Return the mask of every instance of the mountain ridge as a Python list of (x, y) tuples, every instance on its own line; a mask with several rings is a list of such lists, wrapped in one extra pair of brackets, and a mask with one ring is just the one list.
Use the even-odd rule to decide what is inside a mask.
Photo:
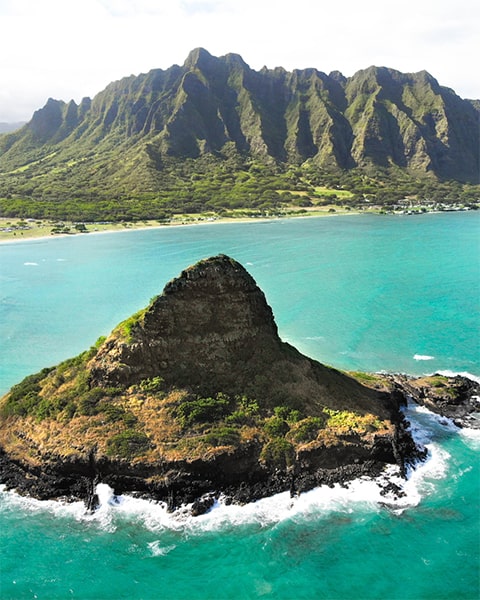
[(316, 171), (375, 174), (379, 171), (404, 174), (411, 179), (426, 178), (479, 184), (479, 102), (464, 100), (425, 71), (407, 74), (385, 67), (371, 66), (348, 77), (334, 71), (328, 75), (314, 68), (287, 71), (283, 68), (252, 70), (237, 53), (216, 57), (198, 47), (190, 53), (182, 66), (177, 65), (114, 81), (92, 99), (85, 98), (79, 103), (51, 99), (18, 131), (0, 137), (0, 195), (59, 196), (67, 187), (77, 195), (88, 194), (92, 197), (161, 193), (169, 187), (164, 176), (170, 165), (209, 157), (220, 166), (234, 160), (258, 161), (269, 168), (306, 165)]

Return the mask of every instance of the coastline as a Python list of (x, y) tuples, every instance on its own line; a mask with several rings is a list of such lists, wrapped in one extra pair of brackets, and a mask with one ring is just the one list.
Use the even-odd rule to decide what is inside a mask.
[[(209, 218), (187, 215), (172, 220), (167, 223), (160, 223), (155, 220), (150, 220), (133, 223), (112, 222), (104, 223), (86, 223), (87, 231), (71, 231), (67, 233), (47, 233), (55, 226), (51, 223), (47, 224), (29, 221), (25, 229), (13, 229), (9, 231), (5, 231), (6, 226), (14, 219), (0, 216), (0, 245), (28, 241), (32, 241), (88, 235), (157, 229), (203, 225), (234, 223), (243, 223), (266, 222), (287, 219), (326, 217), (364, 214), (359, 211), (338, 211), (333, 212), (316, 210), (306, 213), (251, 217), (242, 216), (236, 217), (221, 217)], [(64, 222), (66, 226), (70, 228), (75, 227), (73, 222)], [(378, 214), (371, 211), (367, 211), (371, 214)]]
[[(303, 209), (294, 210), (285, 214), (250, 216), (241, 215), (233, 217), (209, 216), (200, 216), (196, 214), (185, 214), (172, 219), (168, 222), (162, 223), (154, 219), (137, 222), (95, 222), (82, 224), (86, 229), (82, 231), (74, 229), (77, 223), (66, 221), (60, 224), (51, 222), (47, 223), (40, 220), (30, 219), (23, 220), (11, 217), (0, 217), (0, 246), (5, 244), (79, 236), (145, 230), (218, 224), (268, 222), (280, 220), (369, 215), (385, 216), (410, 216), (410, 213), (385, 213), (378, 207), (372, 206), (365, 210), (344, 210), (331, 206), (327, 206), (320, 210), (316, 207), (307, 210)], [(421, 214), (441, 214), (445, 212), (458, 212), (456, 211), (431, 211)], [(58, 229), (60, 226), (70, 231), (52, 233), (52, 229)], [(17, 225), (12, 225), (12, 220), (16, 220)], [(25, 224), (20, 227), (19, 222)]]
[[(220, 471), (227, 465), (222, 459), (216, 464), (221, 470), (209, 476), (198, 460), (194, 469), (180, 470), (175, 462), (162, 464), (168, 471), (170, 478), (159, 477), (155, 464), (109, 460), (91, 453), (87, 456), (76, 455), (69, 458), (50, 456), (41, 474), (31, 471), (29, 465), (16, 457), (12, 459), (4, 449), (0, 447), (0, 492), (18, 494), (33, 501), (69, 503), (81, 502), (83, 515), (92, 515), (102, 508), (100, 488), (107, 492), (114, 506), (127, 497), (142, 499), (152, 505), (160, 505), (166, 516), (200, 517), (220, 505), (241, 507), (271, 500), (280, 494), (288, 496), (290, 504), (305, 494), (318, 490), (355, 488), (362, 481), (369, 481), (376, 489), (378, 505), (401, 509), (408, 505), (408, 490), (423, 472), (428, 471), (432, 456), (432, 448), (425, 444), (430, 434), (419, 429), (420, 423), (411, 424), (411, 418), (425, 413), (428, 420), (445, 430), (477, 439), (480, 429), (475, 421), (456, 419), (444, 402), (427, 402), (419, 389), (413, 388), (405, 378), (392, 377), (391, 381), (396, 384), (390, 393), (395, 426), (394, 437), (376, 438), (368, 457), (343, 444), (333, 449), (334, 462), (330, 464), (324, 447), (321, 462), (312, 454), (309, 465), (308, 454), (304, 450), (301, 470), (294, 466), (272, 470), (268, 467), (262, 474), (238, 480), (225, 477)], [(457, 380), (466, 411), (476, 404), (478, 386), (464, 386), (465, 381)], [(228, 454), (228, 461), (245, 460), (245, 453)], [(211, 457), (207, 464), (209, 470), (213, 465)], [(338, 465), (340, 456), (347, 461)], [(391, 442), (393, 453), (389, 450)]]

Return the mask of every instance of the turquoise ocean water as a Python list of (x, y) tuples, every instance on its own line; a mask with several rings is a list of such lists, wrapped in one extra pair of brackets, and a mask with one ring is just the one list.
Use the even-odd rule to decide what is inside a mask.
[[(273, 309), (281, 337), (316, 359), (343, 369), (400, 371), (416, 374), (438, 371), (465, 372), (480, 378), (480, 215), (472, 212), (402, 217), (355, 216), (182, 227), (0, 244), (0, 394), (26, 375), (84, 350), (163, 289), (166, 282), (198, 259), (222, 252), (239, 260), (255, 278)], [(168, 515), (162, 507), (126, 496), (116, 505), (107, 486), (100, 486), (101, 508), (94, 516), (85, 516), (82, 504), (41, 503), (0, 491), (0, 598), (112, 598), (175, 599), (191, 598), (474, 599), (479, 597), (480, 436), (473, 431), (460, 431), (424, 410), (409, 408), (409, 416), (416, 435), (429, 449), (429, 461), (413, 473), (405, 486), (406, 498), (385, 508), (373, 481), (357, 481), (347, 488), (318, 489), (291, 501), (287, 493), (246, 507), (228, 507), (219, 502), (209, 514), (193, 519), (182, 514)]]

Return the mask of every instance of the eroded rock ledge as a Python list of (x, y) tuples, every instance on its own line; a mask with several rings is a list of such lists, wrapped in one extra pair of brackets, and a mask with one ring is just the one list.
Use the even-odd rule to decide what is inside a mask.
[(386, 378), (392, 385), (405, 399), (427, 408), (435, 413), (452, 420), (459, 427), (464, 427), (476, 429), (480, 429), (480, 384), (472, 379), (458, 375), (451, 376), (439, 374), (421, 377), (410, 377), (403, 374), (387, 375)]
[[(406, 465), (422, 458), (424, 452), (416, 447), (400, 409), (415, 388), (419, 398), (429, 398), (427, 381), (421, 385), (400, 376), (349, 375), (323, 365), (303, 355), (279, 338), (273, 315), (263, 293), (242, 265), (222, 254), (200, 262), (180, 273), (150, 305), (119, 325), (112, 334), (81, 355), (29, 377), (14, 387), (0, 402), (0, 481), (10, 488), (41, 498), (83, 498), (91, 510), (95, 507), (94, 487), (99, 481), (107, 483), (118, 493), (135, 492), (167, 503), (172, 510), (184, 503), (192, 503), (194, 515), (208, 509), (214, 496), (223, 493), (233, 502), (247, 502), (289, 489), (293, 495), (322, 484), (343, 483), (361, 475), (378, 475), (387, 464), (397, 464), (404, 472)], [(458, 380), (455, 389), (474, 397), (474, 390)]]

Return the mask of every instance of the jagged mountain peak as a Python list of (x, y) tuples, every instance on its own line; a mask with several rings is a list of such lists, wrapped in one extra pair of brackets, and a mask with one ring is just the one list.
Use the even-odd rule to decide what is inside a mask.
[(248, 64), (243, 60), (242, 56), (236, 53), (227, 53), (224, 57), (225, 61), (230, 64), (232, 65), (236, 65), (240, 66), (244, 68), (250, 68)]
[(208, 51), (201, 47), (199, 47), (192, 50), (188, 55), (184, 63), (184, 67), (188, 69), (197, 66), (201, 66), (202, 64), (206, 64), (217, 61), (218, 59), (212, 56)]
[(342, 85), (345, 85), (347, 79), (340, 71), (336, 70), (330, 72), (328, 76), (333, 80), (336, 81)]
[[(108, 154), (122, 148), (122, 157), (101, 174), (109, 173), (105, 185), (114, 195), (118, 189), (139, 192), (160, 192), (157, 173), (166, 158), (181, 160), (211, 154), (220, 158), (234, 151), (243, 156), (264, 161), (299, 165), (308, 160), (319, 168), (333, 170), (389, 168), (402, 169), (414, 177), (428, 176), (476, 183), (479, 179), (479, 121), (475, 103), (463, 100), (425, 71), (409, 74), (381, 66), (371, 66), (347, 78), (335, 70), (329, 76), (316, 68), (287, 71), (283, 68), (252, 70), (237, 53), (216, 58), (202, 47), (191, 51), (183, 65), (125, 78), (110, 84), (91, 101), (82, 101), (80, 106), (49, 100), (22, 132), (3, 136), (0, 142), (0, 176), (28, 163), (29, 157), (56, 154), (51, 166), (71, 158), (93, 156), (106, 162)], [(122, 165), (135, 163), (147, 175), (132, 182), (129, 167), (121, 176), (114, 171)], [(44, 169), (41, 182), (53, 189), (50, 174)], [(14, 193), (19, 177), (8, 181), (8, 193)]]

